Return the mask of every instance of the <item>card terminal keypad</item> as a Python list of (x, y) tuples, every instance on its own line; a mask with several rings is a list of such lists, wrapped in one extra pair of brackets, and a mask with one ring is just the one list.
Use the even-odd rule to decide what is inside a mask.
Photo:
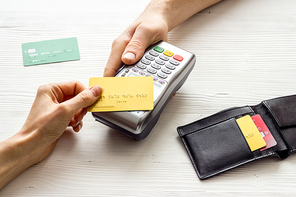
[[(182, 56), (178, 54), (174, 54), (174, 52), (167, 50), (159, 46), (155, 46), (154, 48), (149, 51), (148, 52), (136, 65), (136, 66), (131, 69), (132, 71), (141, 74), (139, 75), (147, 76), (156, 75), (152, 77), (154, 77), (154, 81), (157, 82), (157, 80), (160, 84), (164, 84), (163, 80), (173, 73), (177, 66), (183, 61), (183, 57)], [(122, 78), (123, 77), (131, 70), (128, 70), (121, 74)]]

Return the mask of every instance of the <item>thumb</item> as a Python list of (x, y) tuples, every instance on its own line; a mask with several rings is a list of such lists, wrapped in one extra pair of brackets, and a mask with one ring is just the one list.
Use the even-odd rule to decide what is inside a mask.
[(136, 63), (143, 55), (146, 49), (151, 43), (151, 39), (152, 35), (147, 34), (143, 28), (139, 27), (138, 27), (134, 34), (132, 38), (129, 42), (124, 51), (122, 57), (122, 62), (128, 65)]
[(79, 109), (84, 108), (85, 108), (91, 105), (100, 97), (102, 92), (102, 88), (98, 85), (95, 85), (81, 92), (77, 95), (71, 99), (65, 102), (65, 104), (69, 106), (73, 111), (75, 114)]

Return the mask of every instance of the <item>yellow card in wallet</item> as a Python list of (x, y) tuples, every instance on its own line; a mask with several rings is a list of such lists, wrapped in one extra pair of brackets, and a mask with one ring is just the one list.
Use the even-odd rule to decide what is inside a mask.
[(153, 105), (153, 77), (96, 77), (89, 79), (89, 87), (96, 85), (100, 85), (102, 87), (103, 91), (101, 96), (93, 105), (88, 108), (88, 111), (93, 112), (119, 111), (145, 110), (152, 110), (154, 106)]
[(263, 147), (266, 146), (266, 143), (260, 133), (253, 121), (251, 117), (248, 115), (247, 115), (240, 118), (236, 119), (236, 121), (242, 132), (252, 152)]

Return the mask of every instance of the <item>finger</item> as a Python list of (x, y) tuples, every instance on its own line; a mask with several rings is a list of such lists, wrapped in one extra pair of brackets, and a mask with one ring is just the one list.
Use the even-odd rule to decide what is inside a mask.
[(171, 100), (177, 93), (176, 91), (171, 97)]
[(79, 123), (80, 122), (81, 122), (83, 118), (86, 114), (87, 113), (87, 109), (85, 108), (81, 108), (83, 109), (79, 109), (73, 117), (72, 117), (70, 122), (68, 126), (76, 127)]
[(66, 82), (62, 82), (57, 84), (49, 84), (52, 85), (53, 91), (58, 102), (60, 103), (64, 101), (68, 100), (74, 97), (83, 91), (87, 89), (81, 82), (77, 81), (70, 81)]
[(75, 132), (79, 132), (83, 126), (83, 122), (82, 121), (80, 122), (79, 123), (77, 126), (73, 127), (73, 129)]
[(112, 46), (111, 52), (106, 66), (104, 72), (104, 77), (114, 77), (116, 73), (122, 65), (123, 64), (121, 60), (122, 55), (127, 45), (131, 39), (134, 33), (134, 30), (136, 26), (133, 24), (125, 30), (120, 36), (113, 41)]
[(122, 57), (122, 61), (126, 64), (133, 64), (135, 63), (143, 56), (144, 52), (148, 46), (152, 44), (154, 36), (155, 36), (151, 30), (150, 32), (150, 29), (144, 26), (139, 25), (136, 30), (132, 38), (126, 47), (123, 53)]
[(70, 113), (76, 114), (77, 111), (82, 108), (86, 108), (94, 103), (100, 96), (102, 92), (102, 88), (100, 86), (96, 85), (92, 87), (84, 90), (71, 99), (68, 100), (61, 104), (64, 104), (69, 109)]
[(121, 58), (121, 56), (123, 52), (125, 47), (124, 45), (119, 43), (115, 43), (115, 40), (112, 45), (112, 47), (110, 55), (107, 63), (105, 67), (103, 76), (106, 77), (114, 77), (116, 73), (122, 65)]

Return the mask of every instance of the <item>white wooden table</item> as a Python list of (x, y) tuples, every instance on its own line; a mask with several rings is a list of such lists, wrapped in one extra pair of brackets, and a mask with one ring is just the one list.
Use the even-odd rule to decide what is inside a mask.
[[(53, 152), (42, 162), (31, 167), (12, 181), (0, 191), (0, 196), (150, 196), (293, 196), (296, 191), (296, 155), (292, 155), (286, 160), (280, 161), (276, 158), (268, 158), (253, 162), (204, 181), (198, 179), (183, 145), (176, 132), (177, 127), (202, 118), (229, 107), (258, 104), (262, 100), (296, 93), (296, 0), (226, 0), (197, 14), (169, 33), (169, 42), (196, 54), (197, 60), (195, 67), (185, 84), (168, 104), (150, 135), (142, 141), (135, 141), (95, 121), (90, 113), (85, 117), (84, 126), (80, 133), (67, 132), (62, 136)], [(1, 124), (0, 141), (10, 137), (20, 129), (26, 119), (38, 87), (42, 84), (72, 80), (79, 80), (87, 86), (89, 77), (101, 76), (110, 52), (112, 41), (131, 23), (139, 16), (149, 2), (148, 0), (114, 0), (110, 1), (94, 0), (75, 1), (65, 0), (38, 1), (34, 0), (2, 0), (0, 7), (0, 117)], [(27, 67), (23, 66), (21, 48), (22, 43), (70, 37), (77, 37), (82, 60)]]

